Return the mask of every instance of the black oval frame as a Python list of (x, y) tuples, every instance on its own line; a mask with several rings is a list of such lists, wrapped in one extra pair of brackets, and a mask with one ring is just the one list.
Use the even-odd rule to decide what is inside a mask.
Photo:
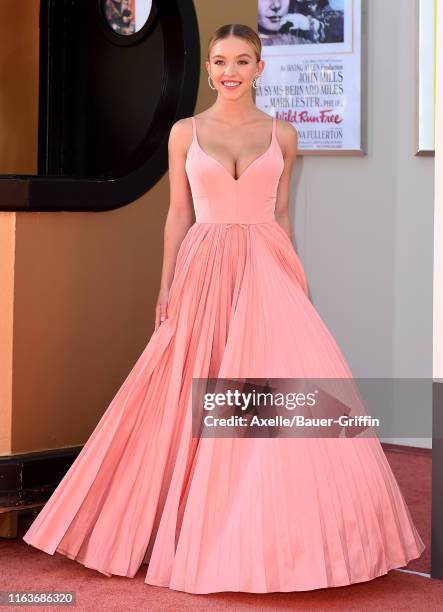
[[(0, 175), (0, 211), (101, 211), (112, 210), (133, 202), (147, 192), (162, 178), (168, 167), (168, 142), (170, 128), (176, 120), (193, 114), (197, 96), (200, 73), (200, 40), (197, 17), (192, 0), (168, 0), (167, 9), (158, 10), (165, 42), (165, 62), (169, 69), (165, 73), (160, 103), (157, 108), (152, 131), (145, 137), (146, 149), (142, 146), (130, 169), (123, 175), (107, 178), (76, 178), (61, 176), (29, 175)], [(149, 19), (139, 31), (127, 37), (114, 33), (107, 23), (100, 4), (98, 0), (101, 26), (112, 43), (121, 46), (137, 44), (153, 25)], [(147, 144), (147, 140), (160, 142), (153, 154)], [(178, 42), (182, 46), (177, 49)]]
[(139, 31), (129, 35), (121, 35), (112, 30), (112, 29), (106, 21), (105, 15), (103, 13), (102, 0), (96, 0), (97, 4), (97, 14), (102, 16), (104, 18), (99, 20), (99, 22), (104, 34), (108, 39), (111, 42), (117, 46), (130, 46), (137, 43), (147, 35), (158, 19), (158, 15), (152, 17), (152, 11), (147, 21)]

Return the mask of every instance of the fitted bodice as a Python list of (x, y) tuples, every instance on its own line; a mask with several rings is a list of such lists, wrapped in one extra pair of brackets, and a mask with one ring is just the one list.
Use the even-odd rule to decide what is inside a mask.
[(233, 177), (223, 164), (205, 152), (200, 146), (197, 135), (196, 120), (192, 116), (193, 134), (192, 141), (187, 153), (185, 166), (191, 189), (195, 214), (197, 222), (216, 223), (262, 223), (274, 220), (274, 214), (278, 185), (284, 166), (283, 155), (276, 137), (276, 118), (272, 120), (271, 143), (264, 153), (251, 162), (237, 179)]

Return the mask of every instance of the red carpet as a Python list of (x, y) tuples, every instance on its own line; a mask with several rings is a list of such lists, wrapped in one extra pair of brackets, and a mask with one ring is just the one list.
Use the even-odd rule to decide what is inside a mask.
[[(151, 610), (157, 611), (196, 610), (284, 610), (288, 609), (311, 610), (368, 610), (372, 612), (404, 609), (427, 610), (443, 610), (443, 581), (429, 579), (421, 576), (395, 571), (370, 582), (343, 587), (306, 592), (260, 594), (236, 593), (225, 593), (205, 595), (192, 595), (164, 588), (150, 586), (142, 582), (147, 569), (144, 564), (134, 579), (115, 576), (108, 578), (60, 555), (50, 556), (29, 546), (20, 540), (10, 540), (0, 539), (0, 590), (75, 590), (77, 601), (76, 610), (92, 611)], [(420, 560), (411, 562), (407, 568), (422, 572), (430, 572), (430, 543), (431, 457), (412, 454), (387, 451), (387, 456), (404, 494), (418, 529), (428, 549)], [(19, 606), (23, 610), (54, 610), (56, 607), (34, 606)], [(19, 534), (23, 534), (32, 519), (27, 517), (22, 517)], [(12, 609), (0, 606), (1, 609)]]

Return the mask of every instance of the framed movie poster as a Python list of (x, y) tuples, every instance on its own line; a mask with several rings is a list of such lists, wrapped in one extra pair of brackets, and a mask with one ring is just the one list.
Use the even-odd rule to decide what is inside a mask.
[(291, 122), (296, 126), (299, 138), (299, 154), (311, 154), (360, 155), (364, 153), (362, 121), (363, 73), (362, 62), (363, 0), (258, 0), (258, 30), (262, 43), (262, 56), (266, 64), (265, 71), (257, 83), (256, 103), (259, 108), (273, 116)]

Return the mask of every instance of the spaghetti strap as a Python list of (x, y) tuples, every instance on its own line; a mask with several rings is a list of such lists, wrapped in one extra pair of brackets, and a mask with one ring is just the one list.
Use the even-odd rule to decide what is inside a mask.
[(273, 117), (272, 124), (272, 130), (271, 141), (272, 143), (275, 139), (276, 127), (276, 119), (277, 118)]
[(193, 116), (190, 118), (192, 119), (193, 133), (193, 139), (196, 140), (196, 126), (195, 117)]

